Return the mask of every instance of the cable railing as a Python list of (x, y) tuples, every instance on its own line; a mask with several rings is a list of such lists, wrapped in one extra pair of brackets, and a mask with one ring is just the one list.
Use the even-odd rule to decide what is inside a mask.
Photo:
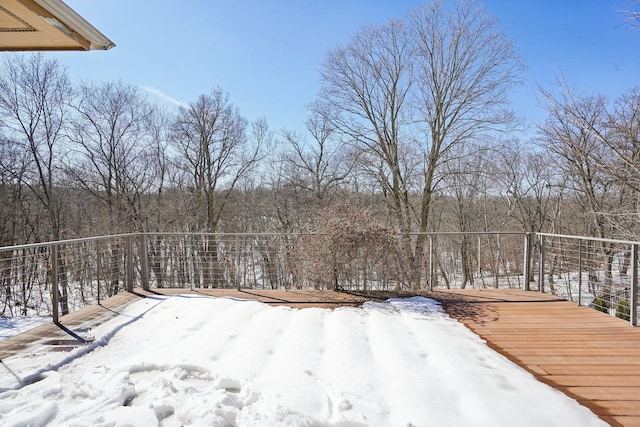
[[(89, 305), (95, 304), (126, 289), (127, 278), (126, 274), (127, 258), (131, 254), (129, 242), (135, 239), (135, 235), (123, 234), (115, 235), (5, 247), (0, 247), (0, 316), (51, 316), (57, 322), (58, 317)], [(129, 262), (130, 268), (134, 264)]]
[(638, 257), (638, 248), (640, 242), (622, 240), (591, 238), (578, 236), (537, 233), (538, 272), (536, 281), (538, 290), (549, 292), (575, 302), (579, 305), (584, 305), (628, 321), (633, 325), (637, 325)]
[(160, 288), (311, 289), (356, 290), (433, 290), (451, 288), (510, 288), (546, 292), (627, 320), (633, 325), (637, 324), (638, 242), (550, 234), (475, 232), (393, 234), (381, 229), (356, 229), (325, 234), (275, 233), (135, 233), (14, 246), (0, 248), (0, 316), (51, 316), (56, 323), (62, 316), (125, 291)]

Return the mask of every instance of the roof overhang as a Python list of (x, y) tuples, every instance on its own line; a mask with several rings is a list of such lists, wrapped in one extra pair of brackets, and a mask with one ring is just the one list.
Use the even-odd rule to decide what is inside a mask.
[(0, 0), (0, 51), (44, 50), (107, 50), (116, 45), (61, 0)]

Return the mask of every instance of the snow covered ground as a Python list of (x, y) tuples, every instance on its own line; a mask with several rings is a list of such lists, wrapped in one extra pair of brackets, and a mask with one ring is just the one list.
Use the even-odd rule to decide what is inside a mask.
[(254, 301), (194, 296), (152, 296), (128, 306), (125, 313), (90, 332), (96, 341), (69, 353), (46, 352), (5, 359), (0, 367), (0, 425), (5, 426), (187, 426), (564, 426), (606, 426), (591, 412), (559, 392), (535, 380), (533, 376), (493, 351), (461, 324), (449, 318), (432, 299), (416, 298), (367, 304), (362, 308), (325, 309), (273, 307)]

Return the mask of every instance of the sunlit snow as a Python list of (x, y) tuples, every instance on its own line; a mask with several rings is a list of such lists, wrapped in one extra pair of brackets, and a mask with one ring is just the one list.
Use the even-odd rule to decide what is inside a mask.
[(325, 309), (273, 307), (254, 301), (193, 296), (153, 296), (129, 305), (122, 315), (89, 332), (96, 341), (69, 353), (45, 352), (4, 359), (0, 368), (0, 425), (5, 426), (155, 426), (513, 426), (606, 426), (591, 412), (559, 392), (535, 380), (531, 375), (495, 352), (461, 324), (445, 315), (434, 301), (422, 297), (367, 304), (362, 308)]

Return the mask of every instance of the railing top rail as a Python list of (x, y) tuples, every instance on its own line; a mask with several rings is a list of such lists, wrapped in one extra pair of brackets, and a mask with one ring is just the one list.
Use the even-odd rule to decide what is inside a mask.
[[(406, 233), (411, 236), (425, 235), (429, 236), (430, 235), (438, 236), (436, 235), (449, 235), (447, 236), (456, 235), (524, 235), (528, 234), (527, 232), (517, 231), (479, 231), (473, 232), (455, 231), (450, 232), (416, 232)], [(397, 234), (400, 235), (407, 235), (405, 234)]]
[[(35, 248), (38, 247), (48, 247), (53, 245), (77, 243), (92, 241), (143, 235), (152, 236), (156, 235), (171, 236), (237, 236), (241, 237), (258, 236), (288, 236), (328, 235), (330, 233), (302, 232), (292, 232), (288, 233), (282, 232), (241, 232), (237, 233), (221, 232), (147, 232), (143, 233), (124, 233), (109, 235), (94, 236), (56, 241), (40, 242), (9, 246), (0, 247), (0, 252)], [(524, 235), (528, 233), (524, 232), (513, 231), (501, 232), (491, 231), (469, 232), (453, 232), (423, 232), (395, 233), (395, 237), (426, 235), (424, 236), (453, 235)]]
[[(88, 237), (55, 241), (34, 243), (19, 245), (0, 247), (0, 252), (34, 248), (39, 247), (46, 247), (58, 244), (80, 243), (82, 242), (104, 240), (134, 236), (134, 237), (143, 235), (152, 236), (158, 235), (167, 236), (236, 236), (240, 237), (261, 236), (295, 236), (322, 235), (328, 233), (300, 232), (287, 233), (283, 232), (262, 232), (258, 233), (248, 232), (233, 233), (209, 232), (147, 232), (145, 233), (126, 233)], [(490, 235), (532, 235), (579, 240), (586, 240), (627, 245), (639, 245), (640, 241), (601, 238), (550, 233), (511, 231), (500, 232), (492, 231), (462, 232), (458, 231), (453, 231), (449, 232), (424, 232), (394, 233), (395, 237), (409, 236), (414, 237), (422, 235), (429, 236)]]
[(143, 235), (152, 236), (156, 235), (169, 236), (237, 236), (241, 237), (254, 236), (275, 236), (298, 235), (318, 235), (323, 233), (303, 232), (234, 232), (147, 232), (143, 233), (136, 233), (136, 235)]
[[(136, 233), (136, 235), (146, 235), (151, 236), (155, 235), (172, 236), (204, 236), (208, 235), (221, 236), (279, 236), (291, 235), (295, 236), (302, 235), (328, 235), (331, 233), (305, 232), (212, 232), (148, 232), (144, 233)], [(513, 231), (501, 232), (491, 231), (469, 232), (454, 232), (422, 232), (396, 233), (393, 234), (399, 237), (403, 236), (434, 235), (524, 235), (528, 233), (524, 232)]]
[(547, 237), (551, 237), (568, 239), (579, 240), (587, 240), (600, 242), (607, 243), (612, 243), (626, 245), (639, 245), (640, 241), (623, 240), (617, 239), (600, 238), (584, 236), (569, 235), (548, 233), (534, 233), (537, 235)]
[(42, 242), (18, 245), (10, 246), (0, 247), (0, 251), (11, 251), (16, 250), (27, 249), (46, 246), (45, 247), (61, 244), (79, 243), (88, 241), (105, 240), (122, 237), (126, 237), (137, 234), (133, 233), (122, 233), (124, 234), (119, 234), (88, 237), (55, 241)]

